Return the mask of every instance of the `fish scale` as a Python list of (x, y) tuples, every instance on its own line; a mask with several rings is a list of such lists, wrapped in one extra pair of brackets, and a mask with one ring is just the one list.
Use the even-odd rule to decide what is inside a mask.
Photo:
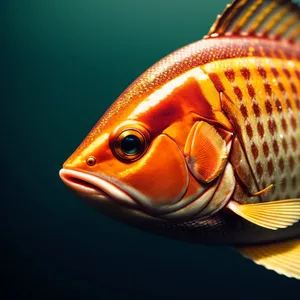
[[(224, 88), (224, 92), (234, 104), (230, 105), (231, 109), (226, 111), (228, 118), (235, 116), (236, 123), (241, 129), (241, 139), (245, 149), (251, 150), (246, 152), (249, 162), (260, 191), (271, 184), (275, 187), (262, 196), (263, 201), (269, 201), (292, 198), (300, 196), (300, 178), (299, 174), (300, 158), (300, 127), (298, 123), (300, 111), (299, 103), (300, 93), (300, 81), (298, 77), (300, 68), (300, 63), (280, 58), (254, 58), (250, 57), (241, 59), (228, 59), (207, 64), (201, 67), (209, 74), (216, 74)], [(225, 97), (223, 101), (229, 101)]]

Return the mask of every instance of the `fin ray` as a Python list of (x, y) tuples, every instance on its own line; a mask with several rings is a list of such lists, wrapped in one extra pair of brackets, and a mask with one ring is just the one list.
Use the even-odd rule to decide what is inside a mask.
[[(300, 7), (295, 3), (290, 0), (234, 0), (232, 4), (228, 5), (222, 14), (218, 16), (216, 21), (211, 28), (208, 34), (205, 38), (228, 35), (249, 35), (261, 37), (261, 36), (270, 38), (285, 39), (291, 41), (300, 41)], [(293, 34), (291, 34), (291, 27), (293, 27)]]
[(300, 279), (300, 241), (298, 238), (297, 240), (287, 241), (264, 245), (237, 248), (238, 251), (244, 256), (252, 260), (256, 263), (263, 266), (268, 269), (276, 272), (282, 275), (293, 278)]
[(186, 142), (184, 150), (184, 154), (186, 158), (187, 164), (190, 170), (193, 174), (199, 181), (207, 183), (212, 181), (220, 174), (224, 167), (227, 157), (227, 151), (226, 142), (214, 127), (206, 122), (202, 121), (197, 121), (194, 125), (191, 130)]
[(285, 228), (294, 224), (300, 220), (300, 197), (295, 199), (291, 199), (274, 201), (270, 202), (251, 204), (240, 204), (234, 201), (230, 201), (227, 206), (228, 210), (229, 209), (241, 217), (259, 226), (267, 228), (272, 230), (276, 230), (280, 228)]

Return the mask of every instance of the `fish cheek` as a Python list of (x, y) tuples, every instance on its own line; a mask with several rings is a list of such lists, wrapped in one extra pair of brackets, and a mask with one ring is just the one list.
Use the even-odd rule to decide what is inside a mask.
[(121, 179), (125, 184), (128, 193), (139, 201), (142, 205), (153, 209), (157, 208), (158, 209), (165, 206), (169, 206), (181, 200), (187, 189), (189, 180), (187, 167), (182, 153), (176, 143), (169, 137), (161, 133), (152, 143), (144, 156), (130, 166), (123, 174), (123, 178)]

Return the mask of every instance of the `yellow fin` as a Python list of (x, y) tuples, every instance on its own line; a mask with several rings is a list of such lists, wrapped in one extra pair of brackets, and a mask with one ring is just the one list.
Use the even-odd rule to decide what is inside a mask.
[(222, 14), (218, 16), (216, 21), (211, 28), (206, 38), (227, 35), (249, 35), (263, 37), (278, 38), (293, 41), (300, 41), (300, 19), (299, 15), (300, 9), (298, 5), (289, 0), (235, 0), (232, 4), (228, 5)]
[(255, 246), (248, 247), (238, 248), (237, 249), (241, 254), (251, 259), (256, 263), (263, 266), (268, 269), (276, 272), (279, 274), (298, 279), (300, 279), (300, 239), (288, 241), (280, 242), (271, 244)]
[(259, 226), (270, 229), (275, 230), (281, 228), (285, 228), (294, 224), (300, 220), (300, 197), (295, 199), (291, 199), (260, 203), (252, 204), (240, 204), (234, 201), (230, 201), (227, 205), (227, 208), (243, 218)]

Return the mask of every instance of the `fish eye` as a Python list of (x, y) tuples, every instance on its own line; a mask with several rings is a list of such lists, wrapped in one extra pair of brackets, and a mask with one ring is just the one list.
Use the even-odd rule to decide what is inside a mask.
[(142, 145), (142, 143), (140, 139), (136, 135), (130, 134), (123, 138), (123, 139), (121, 142), (121, 149), (125, 154), (130, 155), (134, 155), (138, 152), (139, 152)]
[(86, 161), (87, 165), (91, 166), (95, 165), (96, 161), (95, 157), (91, 156), (89, 157), (88, 157)]
[(120, 133), (116, 135), (113, 142), (111, 146), (113, 152), (118, 159), (123, 160), (129, 162), (135, 161), (141, 157), (145, 152), (148, 145), (149, 135), (145, 130), (141, 130), (134, 128), (130, 128), (121, 131)]

